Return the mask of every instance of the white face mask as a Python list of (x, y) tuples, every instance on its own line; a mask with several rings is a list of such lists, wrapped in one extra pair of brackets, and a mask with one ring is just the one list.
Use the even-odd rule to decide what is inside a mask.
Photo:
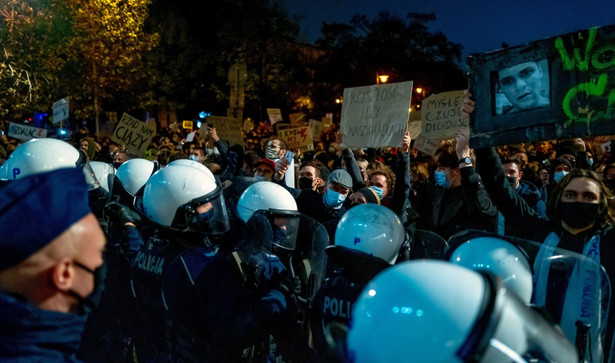
[(275, 149), (267, 148), (266, 151), (266, 158), (269, 159), (274, 160), (272, 159), (277, 159), (279, 158), (278, 151), (279, 150)]
[(190, 155), (189, 158), (191, 160), (199, 162), (199, 156), (195, 155)]

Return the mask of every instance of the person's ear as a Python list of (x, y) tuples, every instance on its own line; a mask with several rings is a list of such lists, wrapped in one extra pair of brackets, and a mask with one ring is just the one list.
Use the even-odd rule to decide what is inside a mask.
[(519, 171), (519, 178), (520, 180), (523, 176), (523, 171)]
[(61, 259), (58, 263), (52, 267), (52, 273), (51, 277), (53, 285), (55, 286), (57, 290), (64, 292), (68, 292), (72, 287), (74, 280), (75, 274), (75, 270), (73, 266), (72, 261), (67, 257)]

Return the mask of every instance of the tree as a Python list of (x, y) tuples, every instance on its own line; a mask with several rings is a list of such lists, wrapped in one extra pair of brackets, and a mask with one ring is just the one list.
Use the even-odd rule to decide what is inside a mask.
[(462, 88), (466, 86), (462, 72), (456, 64), (461, 58), (461, 45), (449, 41), (442, 32), (431, 33), (425, 23), (436, 20), (434, 14), (409, 13), (405, 19), (383, 12), (374, 20), (369, 20), (363, 15), (355, 15), (349, 24), (332, 23), (324, 25), (322, 29), (323, 37), (316, 42), (326, 53), (319, 61), (316, 79), (319, 86), (315, 93), (322, 97), (321, 102), (325, 107), (331, 107), (331, 102), (343, 92), (343, 88), (375, 84), (377, 74), (388, 74), (391, 82), (412, 80), (430, 93)]
[(85, 108), (85, 102), (81, 105), (86, 112), (95, 116), (97, 128), (102, 100), (113, 101), (116, 94), (129, 92), (137, 94), (145, 91), (138, 87), (152, 77), (144, 62), (144, 55), (156, 46), (158, 39), (158, 34), (145, 32), (144, 23), (148, 15), (148, 7), (151, 0), (65, 0), (74, 20), (74, 33), (68, 48), (71, 60), (77, 70), (77, 84), (82, 86), (77, 97), (92, 97), (91, 109)]
[(68, 13), (62, 5), (49, 0), (6, 0), (0, 6), (0, 84), (0, 115), (5, 116), (15, 117), (23, 113), (30, 113), (35, 111), (48, 110), (53, 102), (58, 99), (58, 91), (61, 83), (61, 70), (66, 64), (66, 58), (63, 54), (67, 40), (71, 33), (71, 21)]
[(295, 45), (299, 26), (292, 22), (278, 2), (270, 0), (223, 0), (214, 2), (185, 0), (155, 0), (152, 6), (151, 16), (148, 26), (161, 35), (160, 47), (152, 54), (159, 76), (154, 88), (162, 106), (181, 111), (182, 117), (193, 118), (199, 111), (204, 110), (223, 115), (228, 107), (229, 87), (227, 75), (230, 67), (237, 62), (247, 64), (248, 76), (246, 87), (246, 114), (263, 116), (265, 107), (273, 107), (273, 103), (285, 103), (296, 78), (301, 71), (298, 67)]

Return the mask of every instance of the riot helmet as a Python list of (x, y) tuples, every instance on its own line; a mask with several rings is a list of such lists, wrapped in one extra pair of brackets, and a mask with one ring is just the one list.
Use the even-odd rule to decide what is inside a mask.
[(157, 166), (154, 162), (141, 158), (137, 158), (128, 160), (118, 167), (116, 174), (117, 179), (123, 189), (133, 197), (136, 196), (139, 191), (145, 184), (152, 174), (157, 170)]
[(242, 194), (237, 203), (236, 209), (239, 217), (243, 222), (247, 223), (257, 210), (267, 216), (273, 229), (273, 244), (278, 247), (288, 250), (295, 250), (300, 218), (296, 202), (292, 195), (283, 187), (274, 183), (265, 181), (260, 181), (249, 186)]
[(387, 362), (399, 360), (399, 357), (409, 357), (416, 362), (468, 362), (540, 361), (576, 362), (577, 356), (575, 349), (569, 341), (537, 312), (525, 306), (517, 296), (504, 288), (499, 279), (489, 271), (477, 272), (448, 262), (435, 260), (416, 260), (398, 264), (383, 271), (366, 285), (353, 307), (352, 322), (346, 338), (348, 359), (355, 362)]
[(188, 166), (178, 165), (162, 169), (152, 175), (146, 183), (143, 192), (141, 213), (156, 224), (180, 231), (193, 231), (215, 236), (220, 235), (228, 231), (230, 227), (229, 221), (221, 186), (211, 179), (208, 174), (196, 168)]
[(188, 166), (196, 168), (206, 173), (215, 181), (215, 177), (209, 168), (204, 165), (203, 164), (193, 160), (187, 159), (178, 159), (171, 162), (167, 165), (167, 167), (179, 165)]
[(90, 166), (93, 172), (101, 187), (105, 192), (110, 194), (113, 190), (113, 185), (115, 174), (115, 169), (111, 164), (99, 161), (89, 161)]
[(364, 253), (381, 259), (390, 264), (395, 263), (401, 246), (405, 239), (405, 231), (401, 222), (394, 212), (387, 208), (380, 205), (367, 203), (358, 205), (347, 211), (339, 221), (335, 235), (335, 246), (339, 246), (359, 251)]
[(81, 168), (84, 172), (89, 191), (100, 187), (88, 162), (87, 157), (83, 151), (78, 150), (68, 143), (57, 139), (45, 138), (43, 139), (33, 139), (18, 146), (11, 154), (4, 164), (6, 175), (10, 181), (27, 176), (59, 169), (75, 167)]
[(505, 240), (496, 236), (472, 237), (454, 249), (448, 261), (476, 271), (484, 270), (490, 271), (501, 279), (505, 287), (510, 289), (519, 296), (524, 303), (529, 304), (532, 296), (532, 290), (533, 286), (532, 277), (532, 271), (526, 254), (516, 246)]

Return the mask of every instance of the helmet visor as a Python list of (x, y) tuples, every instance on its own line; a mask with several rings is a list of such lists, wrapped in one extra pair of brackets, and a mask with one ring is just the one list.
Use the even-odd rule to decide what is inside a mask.
[(271, 223), (273, 234), (273, 244), (281, 248), (288, 250), (295, 250), (297, 238), (299, 228), (300, 216), (297, 212), (290, 212), (288, 213), (276, 211), (270, 211), (269, 216)]
[(227, 213), (225, 202), (221, 192), (221, 188), (217, 188), (213, 193), (205, 197), (195, 199), (188, 204), (185, 209), (187, 224), (190, 229), (210, 235), (219, 235), (225, 233), (230, 229), (230, 225)]
[(86, 155), (83, 150), (79, 150), (79, 157), (75, 163), (78, 168), (82, 168), (86, 181), (89, 191), (99, 188), (101, 185), (96, 177), (94, 172), (89, 163)]

